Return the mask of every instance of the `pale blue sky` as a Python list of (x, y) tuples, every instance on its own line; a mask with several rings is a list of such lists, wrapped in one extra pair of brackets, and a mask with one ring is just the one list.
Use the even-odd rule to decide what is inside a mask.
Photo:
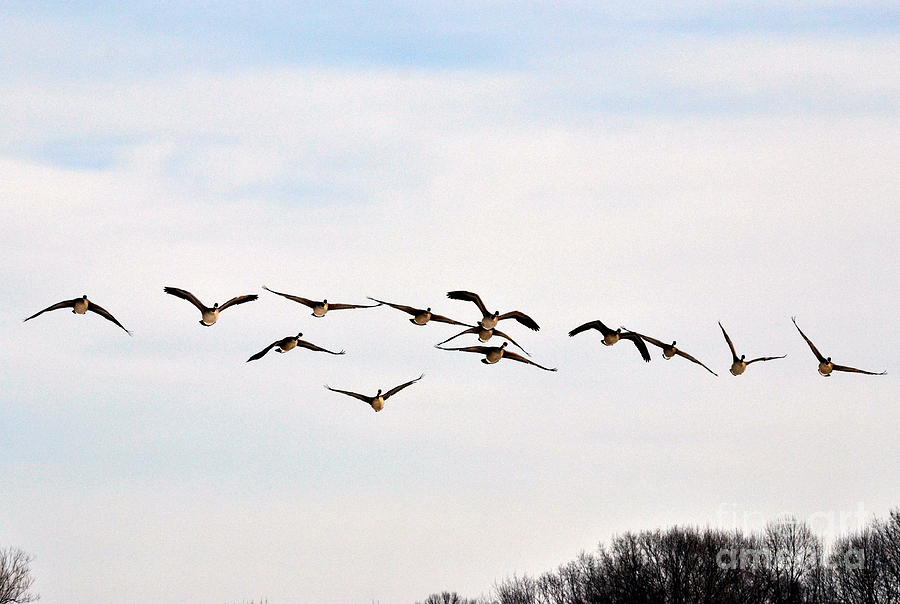
[[(897, 319), (898, 9), (888, 3), (646, 3), (625, 10), (593, 3), (507, 4), (340, 3), (325, 11), (283, 2), (250, 8), (228, 3), (4, 3), (0, 35), (0, 275), (6, 286), (0, 318), (0, 543), (31, 551), (42, 602), (71, 604), (134, 601), (220, 603), (268, 596), (270, 602), (408, 602), (445, 588), (476, 596), (505, 575), (546, 570), (620, 531), (689, 523), (722, 525), (723, 513), (759, 520), (787, 511), (804, 518), (845, 513), (885, 514), (898, 497)], [(501, 310), (520, 308), (543, 325), (541, 332), (502, 327), (557, 375), (509, 362), (493, 367), (430, 347), (455, 332), (451, 326), (412, 327), (402, 314), (382, 308), (311, 318), (305, 309), (261, 290), (261, 286), (349, 303), (374, 296), (474, 321), (473, 306), (444, 298), (449, 289), (472, 289)], [(641, 363), (627, 346), (605, 349), (590, 334), (568, 339), (567, 330), (595, 317), (678, 343), (720, 372), (718, 379), (681, 360)], [(255, 291), (261, 300), (226, 312), (217, 326), (202, 329), (191, 305), (161, 293), (166, 284), (190, 289), (208, 303)], [(132, 339), (99, 318), (56, 311), (24, 324), (20, 320), (53, 302), (87, 293), (136, 332)], [(245, 359), (271, 341), (300, 330), (321, 346), (348, 350), (342, 358), (295, 351), (246, 365)], [(816, 375), (814, 359), (789, 320), (793, 314), (823, 352), (846, 364), (890, 372), (882, 377)], [(374, 392), (425, 372), (425, 379), (389, 401), (382, 414), (322, 389), (323, 384)], [(717, 319), (747, 354), (789, 354), (733, 379)]]

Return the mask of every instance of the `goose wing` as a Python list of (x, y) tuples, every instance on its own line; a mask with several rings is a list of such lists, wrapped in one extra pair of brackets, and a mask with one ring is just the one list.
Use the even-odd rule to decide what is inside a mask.
[(511, 311), (506, 313), (505, 313), (498, 316), (498, 320), (510, 318), (514, 319), (523, 325), (537, 332), (540, 328), (536, 322), (530, 317), (520, 311)]
[[(404, 312), (411, 315), (416, 315), (425, 311), (423, 310), (414, 308), (410, 306), (402, 305), (383, 301), (370, 297), (367, 298), (374, 301), (382, 305), (386, 305)], [(332, 308), (332, 305), (329, 305), (329, 308)]]
[(590, 329), (595, 329), (601, 332), (605, 336), (606, 336), (614, 332), (599, 320), (594, 320), (583, 324), (571, 330), (568, 334), (571, 337)]
[(209, 310), (198, 298), (188, 291), (178, 288), (166, 286), (168, 287), (164, 287), (164, 292), (174, 296), (188, 301), (191, 303), (202, 312)]
[(872, 372), (854, 368), (835, 364), (831, 365), (835, 371), (851, 372), (860, 373), (868, 375), (884, 375), (888, 372), (884, 371), (880, 372)]
[(761, 357), (746, 361), (747, 366), (748, 365), (758, 361), (766, 361), (784, 358), (787, 356), (785, 355), (780, 355), (782, 356), (765, 357)]
[(78, 301), (82, 300), (82, 298), (77, 298), (75, 299), (62, 301), (54, 304), (30, 316), (22, 321), (24, 322), (34, 318), (46, 312), (58, 309), (65, 308), (73, 308)]
[(360, 400), (368, 404), (371, 404), (372, 398), (358, 393), (332, 388), (326, 384), (325, 386), (326, 389), (331, 391), (336, 392), (347, 395)]
[(488, 312), (482, 300), (478, 294), (471, 292), (460, 290), (455, 290), (447, 293), (448, 298), (457, 300), (470, 301), (476, 304), (484, 317), (489, 317), (492, 313)]
[(386, 400), (393, 395), (412, 384), (420, 380), (424, 377), (424, 373), (417, 378), (409, 381), (403, 384), (397, 386), (387, 391), (386, 393), (382, 394), (382, 399)]
[(802, 331), (797, 324), (795, 317), (791, 317), (792, 321), (798, 330), (800, 334), (806, 342), (820, 363), (826, 363), (826, 360), (811, 341)]
[(254, 301), (258, 299), (258, 295), (254, 294), (249, 295), (243, 295), (234, 297), (223, 304), (219, 308), (219, 312), (231, 306), (242, 304), (249, 302)]
[(450, 337), (436, 345), (438, 347), (445, 343), (450, 341), (463, 335), (473, 333), (479, 333), (480, 327), (474, 326), (455, 335)]
[(248, 362), (260, 359), (264, 356), (273, 348), (281, 343), (281, 340), (274, 342), (269, 345), (259, 352), (250, 357), (247, 361)]
[(430, 321), (435, 321), (455, 325), (468, 326), (468, 324), (461, 322), (457, 321), (442, 315), (436, 314), (432, 312)]
[(701, 366), (714, 375), (716, 376), (718, 375), (714, 372), (707, 366), (691, 355), (681, 350), (676, 347), (675, 353), (680, 356)]
[[(520, 349), (524, 353), (528, 356), (532, 356), (528, 352), (509, 336), (503, 332), (495, 328), (493, 330), (493, 335), (495, 335), (505, 339)], [(506, 352), (505, 355), (509, 355), (509, 352)], [(476, 333), (479, 329), (475, 328)]]
[(732, 341), (725, 330), (720, 321), (719, 325), (726, 341), (732, 354), (733, 358), (733, 362), (739, 362), (739, 358), (736, 354), (735, 348)]
[(313, 351), (323, 352), (334, 355), (342, 355), (346, 353), (343, 349), (339, 352), (334, 352), (320, 347), (307, 341), (297, 339), (297, 345)]
[(459, 348), (444, 348), (439, 346), (435, 346), (442, 350), (453, 351), (474, 352), (472, 353), (486, 354), (496, 347), (482, 346), (474, 346)]
[(624, 332), (620, 334), (620, 339), (627, 339), (633, 342), (639, 351), (642, 357), (645, 362), (650, 362), (651, 359), (650, 354), (645, 342), (643, 340), (639, 335), (633, 332)]
[(128, 335), (132, 335), (131, 331), (126, 329), (120, 322), (113, 317), (114, 316), (102, 307), (93, 302), (89, 301), (87, 310), (95, 313), (110, 321), (115, 324), (128, 333)]
[(507, 358), (521, 362), (533, 365), (541, 369), (554, 372), (558, 369), (545, 367), (518, 354), (510, 351), (505, 351), (503, 357), (503, 358)]
[(270, 292), (302, 304), (308, 307), (313, 308), (320, 303), (309, 299), (280, 292), (271, 289), (266, 286), (263, 286), (264, 289)]
[(346, 309), (371, 308), (376, 307), (381, 305), (381, 303), (370, 305), (345, 304), (337, 303), (333, 304), (329, 302), (328, 307), (328, 311)]
[(654, 338), (637, 333), (632, 331), (631, 333), (635, 333), (637, 335), (642, 339), (648, 343), (652, 344), (663, 349), (668, 348), (670, 345), (663, 342)]

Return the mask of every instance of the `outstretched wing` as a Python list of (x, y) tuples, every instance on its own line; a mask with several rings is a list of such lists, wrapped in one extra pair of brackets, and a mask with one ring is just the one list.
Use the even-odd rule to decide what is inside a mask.
[[(517, 347), (528, 356), (532, 356), (530, 354), (509, 336), (503, 332), (495, 328), (493, 330), (493, 335), (495, 335), (505, 339)], [(509, 352), (505, 352), (506, 355), (510, 354)], [(475, 328), (477, 333), (478, 329), (479, 328)]]
[(457, 300), (470, 301), (476, 304), (482, 313), (483, 317), (487, 317), (491, 315), (487, 310), (479, 295), (475, 293), (461, 290), (455, 290), (447, 293), (448, 298)]
[(645, 342), (643, 340), (639, 335), (633, 332), (625, 332), (620, 335), (620, 339), (627, 339), (633, 342), (639, 351), (642, 357), (645, 362), (650, 362), (651, 359), (650, 354)]
[(354, 392), (336, 389), (329, 386), (325, 384), (325, 388), (331, 391), (341, 393), (358, 399), (368, 404), (371, 404), (371, 397), (360, 394)]
[(860, 373), (868, 375), (884, 375), (888, 372), (884, 371), (880, 372), (872, 372), (844, 366), (833, 364), (832, 366), (835, 371), (851, 372)]
[(736, 354), (735, 348), (730, 338), (721, 323), (720, 321), (719, 324), (725, 339), (729, 347), (733, 357), (733, 362), (737, 362), (740, 360)]
[(65, 308), (71, 308), (82, 298), (78, 298), (70, 300), (62, 301), (52, 305), (30, 316), (22, 321), (24, 322), (34, 318), (46, 312), (58, 309)]
[(482, 354), (486, 354), (494, 347), (482, 346), (475, 346), (459, 348), (445, 348), (438, 346), (435, 347), (442, 350), (451, 351), (460, 351), (477, 353)]
[(328, 353), (334, 355), (341, 355), (345, 354), (345, 351), (335, 352), (322, 348), (316, 345), (306, 341), (302, 340), (297, 340), (297, 345), (305, 348), (310, 350)]
[(605, 337), (613, 332), (599, 320), (594, 320), (583, 324), (571, 330), (568, 334), (571, 337), (590, 329), (595, 329), (601, 332)]
[(756, 358), (745, 362), (748, 365), (758, 361), (766, 361), (784, 358), (787, 356), (785, 355), (780, 355), (782, 356), (766, 357), (764, 357)]
[(259, 352), (250, 357), (247, 361), (248, 362), (260, 359), (268, 353), (271, 349), (280, 344), (280, 340), (275, 342), (274, 342)]
[(100, 306), (93, 302), (89, 301), (87, 310), (95, 313), (99, 315), (112, 322), (128, 333), (128, 335), (132, 335), (131, 331), (126, 329), (119, 321), (114, 318), (112, 314)]
[(267, 287), (268, 286), (263, 286), (263, 290), (264, 289), (278, 295), (307, 306), (313, 308), (320, 303), (305, 298), (284, 293), (278, 292)]
[(507, 358), (521, 362), (533, 365), (541, 369), (554, 372), (558, 369), (545, 367), (525, 358), (518, 354), (510, 351), (505, 351), (503, 357), (503, 358)]
[(333, 304), (329, 302), (328, 307), (328, 311), (346, 309), (371, 308), (376, 307), (381, 305), (381, 303), (370, 305), (343, 304), (337, 303)]
[(701, 366), (714, 375), (716, 376), (718, 375), (714, 372), (707, 366), (694, 357), (687, 353), (677, 348), (676, 349), (675, 353), (680, 356)]
[[(416, 315), (423, 311), (414, 308), (409, 306), (397, 304), (392, 303), (383, 301), (370, 297), (367, 298), (371, 300), (380, 303), (378, 304), (386, 305), (404, 312), (411, 315)], [(328, 308), (333, 308), (331, 304)]]
[(431, 313), (431, 321), (435, 321), (455, 325), (468, 326), (468, 324), (454, 320), (445, 316), (433, 313)]
[(436, 347), (440, 347), (443, 344), (461, 336), (466, 334), (475, 333), (479, 333), (480, 328), (476, 326), (473, 326), (441, 342), (436, 345)]
[(382, 395), (382, 399), (386, 400), (393, 395), (412, 384), (420, 380), (424, 377), (424, 373), (417, 378), (388, 390), (387, 392)]
[(505, 313), (498, 316), (498, 320), (509, 318), (515, 319), (517, 321), (521, 324), (533, 330), (538, 331), (540, 328), (534, 320), (520, 311), (511, 311), (506, 313)]
[(229, 300), (220, 306), (219, 307), (219, 312), (231, 306), (237, 305), (253, 301), (258, 299), (258, 295), (254, 294), (249, 295), (245, 295), (237, 296)]
[(168, 287), (164, 287), (164, 292), (177, 297), (188, 301), (191, 303), (202, 312), (206, 312), (207, 307), (200, 302), (198, 298), (191, 293), (185, 290), (173, 287)]
[(637, 335), (642, 339), (648, 343), (652, 344), (663, 349), (668, 348), (670, 345), (662, 342), (654, 338), (637, 333), (632, 331), (631, 333), (635, 333)]
[(819, 361), (821, 363), (826, 363), (826, 360), (811, 341), (802, 331), (797, 324), (795, 317), (791, 317), (792, 321), (798, 330), (800, 334), (809, 346), (813, 353)]

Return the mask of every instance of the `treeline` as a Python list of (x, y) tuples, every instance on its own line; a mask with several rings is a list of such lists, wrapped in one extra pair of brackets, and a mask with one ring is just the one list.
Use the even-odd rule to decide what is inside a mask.
[(896, 509), (884, 520), (873, 520), (862, 531), (838, 538), (827, 553), (822, 540), (805, 524), (790, 519), (771, 523), (761, 532), (744, 536), (741, 532), (677, 527), (663, 531), (659, 530), (616, 536), (607, 547), (601, 544), (596, 553), (583, 553), (576, 559), (538, 577), (512, 577), (497, 583), (488, 598), (467, 599), (450, 592), (432, 594), (420, 604), (900, 604), (900, 509)]

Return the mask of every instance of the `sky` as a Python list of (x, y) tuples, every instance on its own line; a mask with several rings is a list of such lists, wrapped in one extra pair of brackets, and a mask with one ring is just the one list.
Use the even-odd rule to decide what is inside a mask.
[[(858, 527), (900, 503), (898, 320), (899, 10), (889, 2), (756, 2), (522, 3), (336, 2), (326, 8), (299, 3), (2, 2), (0, 40), (0, 276), (6, 286), (0, 294), (0, 543), (32, 553), (36, 589), (45, 603), (164, 602), (411, 602), (446, 588), (475, 598), (505, 576), (549, 570), (617, 534), (678, 524), (753, 530), (785, 513), (807, 521), (827, 540)], [(363, 304), (368, 296), (424, 308), (470, 323), (480, 318), (473, 304), (446, 299), (449, 289), (478, 291), (491, 309), (525, 311), (543, 327), (500, 326), (555, 374), (510, 361), (487, 367), (476, 356), (433, 349), (457, 328), (436, 323), (417, 328), (389, 307), (336, 312), (316, 320), (306, 308), (262, 290), (262, 286), (311, 298)], [(568, 330), (594, 318), (678, 344), (720, 373), (718, 379), (683, 359), (643, 363), (628, 343), (605, 349), (595, 332), (568, 338)], [(163, 286), (187, 288), (208, 304), (246, 293), (260, 293), (259, 301), (227, 310), (213, 328), (201, 328), (197, 310), (162, 291)], [(86, 294), (135, 332), (132, 338), (98, 316), (55, 311), (23, 324), (22, 319), (53, 303)], [(274, 340), (301, 332), (308, 341), (348, 353), (339, 357), (297, 350), (245, 364), (245, 359)], [(790, 321), (792, 315), (823, 353), (844, 364), (889, 374), (818, 376), (814, 358)], [(322, 385), (369, 393), (422, 375), (423, 380), (390, 399), (380, 414)], [(787, 354), (732, 378), (718, 320), (747, 357)]]

